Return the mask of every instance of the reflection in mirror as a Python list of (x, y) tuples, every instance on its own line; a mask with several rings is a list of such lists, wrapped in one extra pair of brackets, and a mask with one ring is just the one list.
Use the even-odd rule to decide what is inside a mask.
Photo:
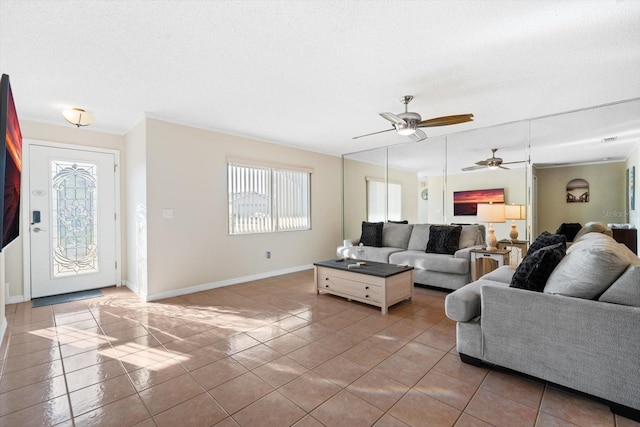
[[(344, 239), (360, 237), (362, 221), (407, 221), (411, 223), (443, 223), (444, 217), (442, 185), (446, 163), (446, 137), (441, 137), (426, 140), (343, 155), (343, 209)], [(434, 187), (430, 186), (429, 179), (434, 181)]]
[[(578, 223), (583, 225), (591, 220), (611, 224), (629, 224), (636, 228), (640, 226), (637, 209), (631, 209), (629, 192), (630, 186), (627, 180), (628, 170), (639, 165), (638, 142), (640, 138), (640, 100), (631, 100), (565, 114), (540, 118), (531, 121), (531, 159), (533, 164), (534, 188), (533, 204), (535, 221), (533, 225), (536, 232), (548, 231), (553, 232), (563, 223)], [(589, 182), (589, 202), (568, 202), (566, 193), (567, 183), (578, 177)]]
[(406, 194), (403, 198), (403, 218), (412, 223), (442, 223), (444, 219), (442, 204), (442, 186), (437, 184), (442, 182), (445, 174), (446, 162), (446, 136), (437, 138), (430, 138), (422, 141), (397, 145), (389, 148), (389, 179), (398, 182), (402, 182), (403, 190)]
[[(612, 224), (627, 224), (631, 227), (640, 228), (637, 183), (630, 181), (630, 177), (640, 175), (640, 98), (577, 111), (471, 130), (425, 140), (344, 155), (344, 236), (349, 239), (360, 235), (362, 221), (368, 219), (367, 177), (386, 180), (390, 185), (379, 187), (396, 199), (382, 202), (377, 219), (386, 220), (398, 218), (414, 223), (476, 223), (477, 215), (453, 215), (453, 191), (504, 188), (505, 203), (524, 205), (526, 219), (515, 220), (520, 240), (530, 240), (545, 230), (553, 232), (563, 223), (597, 221)], [(589, 182), (589, 201), (584, 203), (567, 203), (566, 183), (578, 177)], [(512, 221), (494, 225), (498, 240), (509, 238)], [(503, 159), (498, 166), (496, 158)]]
[[(480, 223), (477, 215), (467, 212), (463, 215), (455, 215), (453, 198), (454, 192), (499, 189), (504, 197), (504, 204), (528, 205), (527, 192), (529, 127), (528, 122), (516, 122), (449, 135), (447, 147), (447, 169), (445, 201), (447, 222), (460, 223)], [(501, 223), (494, 223), (495, 235), (498, 240), (510, 239), (512, 220)], [(518, 219), (519, 240), (528, 240), (529, 236), (526, 221)], [(469, 193), (477, 197), (478, 193)]]
[[(369, 150), (343, 156), (343, 232), (344, 238), (360, 238), (362, 220), (367, 222), (370, 218), (383, 221), (386, 214), (386, 185), (377, 185), (386, 183), (387, 177), (387, 147)], [(377, 194), (373, 194), (369, 197), (368, 191), (377, 190)], [(382, 213), (382, 219), (379, 218)]]

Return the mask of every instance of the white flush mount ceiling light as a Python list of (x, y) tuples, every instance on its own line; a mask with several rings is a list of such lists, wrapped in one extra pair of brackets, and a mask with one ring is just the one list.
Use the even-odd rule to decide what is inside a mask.
[(84, 109), (78, 108), (71, 108), (63, 111), (63, 115), (66, 121), (78, 127), (83, 126), (88, 126), (93, 122), (95, 118), (93, 114), (85, 111)]

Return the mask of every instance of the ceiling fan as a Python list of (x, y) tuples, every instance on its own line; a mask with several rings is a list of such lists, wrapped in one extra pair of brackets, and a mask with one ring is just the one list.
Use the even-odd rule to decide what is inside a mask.
[(511, 164), (524, 163), (527, 161), (521, 161), (503, 162), (503, 159), (495, 156), (498, 149), (496, 148), (492, 148), (492, 157), (487, 159), (476, 162), (474, 166), (462, 168), (462, 171), (468, 171), (486, 168), (494, 170), (499, 168), (508, 170), (509, 168), (502, 166), (506, 164)]
[(400, 98), (400, 100), (405, 106), (405, 111), (399, 114), (387, 113), (379, 113), (382, 117), (392, 123), (393, 127), (390, 129), (354, 137), (352, 138), (355, 139), (395, 130), (400, 135), (406, 136), (415, 141), (420, 141), (427, 138), (427, 134), (419, 128), (442, 126), (457, 124), (472, 121), (474, 118), (473, 114), (467, 114), (446, 116), (423, 120), (418, 113), (408, 111), (408, 105), (414, 97), (409, 94)]

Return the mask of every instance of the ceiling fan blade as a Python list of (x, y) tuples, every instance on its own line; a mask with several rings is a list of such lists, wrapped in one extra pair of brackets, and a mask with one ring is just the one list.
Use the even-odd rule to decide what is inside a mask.
[(514, 164), (523, 163), (527, 163), (526, 159), (521, 161), (516, 161), (508, 162), (504, 162), (501, 164)]
[(356, 139), (369, 136), (374, 135), (391, 131), (394, 131), (395, 129), (396, 128), (393, 128), (385, 130), (367, 134), (354, 137), (351, 139)]
[(386, 113), (379, 113), (379, 115), (389, 121), (395, 125), (402, 127), (406, 127), (408, 125), (406, 121), (396, 115), (392, 113), (388, 113), (384, 112)]
[(461, 115), (444, 116), (430, 119), (424, 120), (418, 123), (416, 127), (430, 127), (451, 125), (473, 121), (474, 118), (473, 114), (463, 114)]
[(475, 163), (478, 166), (484, 167), (487, 166), (487, 161), (485, 160), (481, 160), (483, 161), (479, 161)]
[(509, 170), (511, 169), (506, 167), (505, 167), (501, 165), (497, 166), (502, 169)]
[(475, 166), (471, 166), (463, 168), (462, 167), (462, 171), (470, 171), (474, 170), (483, 169), (487, 167), (483, 165), (477, 165)]
[(419, 129), (416, 129), (416, 130), (413, 134), (409, 135), (409, 138), (414, 141), (417, 142), (421, 141), (427, 138), (427, 137), (426, 133)]

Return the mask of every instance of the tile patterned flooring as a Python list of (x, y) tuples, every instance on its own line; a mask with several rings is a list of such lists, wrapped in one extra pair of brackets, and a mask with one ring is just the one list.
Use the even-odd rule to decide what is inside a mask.
[(640, 426), (633, 421), (613, 415), (603, 403), (506, 371), (462, 364), (455, 350), (455, 324), (444, 316), (444, 292), (416, 287), (413, 300), (395, 305), (386, 316), (376, 308), (328, 295), (315, 295), (312, 271), (306, 271), (144, 304), (126, 288), (105, 288), (104, 297), (33, 309), (30, 302), (5, 306), (9, 326), (0, 349), (0, 426), (267, 426), (546, 426)]

